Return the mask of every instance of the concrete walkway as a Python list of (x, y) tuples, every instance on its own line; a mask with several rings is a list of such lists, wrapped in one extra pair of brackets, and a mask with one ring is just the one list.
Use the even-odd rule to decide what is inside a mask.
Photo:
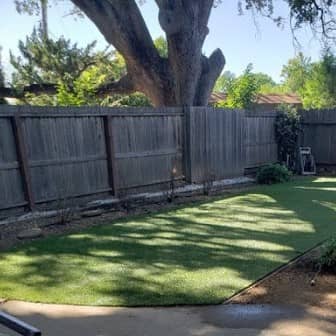
[[(41, 329), (44, 336), (124, 336), (128, 335), (137, 336), (201, 336), (205, 335), (214, 336), (297, 336), (328, 336), (335, 335), (336, 322), (333, 318), (334, 313), (321, 312), (316, 308), (306, 308), (298, 306), (244, 305), (229, 305), (162, 308), (110, 308), (36, 304), (13, 301), (0, 304), (0, 309), (12, 314)], [(0, 327), (0, 333), (6, 331)], [(6, 330), (9, 335), (13, 335)]]

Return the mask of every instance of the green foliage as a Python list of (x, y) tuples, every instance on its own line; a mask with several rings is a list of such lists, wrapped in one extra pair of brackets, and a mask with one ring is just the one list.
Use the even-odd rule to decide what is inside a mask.
[(295, 93), (302, 95), (302, 91), (306, 81), (309, 78), (311, 70), (311, 59), (306, 57), (300, 52), (295, 58), (290, 59), (286, 65), (284, 65), (281, 74), (282, 79), (283, 77), (283, 84), (285, 91)]
[[(42, 6), (51, 7), (52, 5), (56, 5), (58, 3), (66, 1), (64, 0), (14, 0), (14, 3), (16, 7), (16, 11), (20, 14), (26, 14), (32, 16), (40, 16), (42, 11)], [(74, 5), (73, 8), (66, 14), (74, 15), (78, 15), (76, 16), (82, 17), (83, 15)]]
[(249, 64), (242, 76), (236, 77), (232, 72), (228, 71), (224, 72), (218, 79), (214, 88), (214, 92), (222, 92), (227, 94), (227, 100), (216, 104), (217, 107), (244, 108), (249, 108), (255, 101), (258, 94), (277, 93), (283, 93), (283, 87), (275, 82), (270, 76), (264, 73), (252, 73), (252, 64)]
[(235, 74), (229, 71), (225, 71), (217, 80), (213, 90), (214, 92), (218, 92), (227, 93), (234, 82), (236, 78)]
[(41, 9), (41, 3), (43, 2), (47, 3), (49, 1), (45, 0), (14, 0), (17, 12), (20, 14), (27, 14), (32, 16), (34, 15), (35, 16), (40, 15)]
[(24, 102), (33, 105), (59, 105), (64, 106), (73, 105), (77, 106), (82, 105), (98, 105), (104, 103), (104, 98), (100, 98), (95, 95), (96, 89), (100, 86), (110, 81), (117, 80), (126, 72), (124, 60), (119, 54), (107, 50), (99, 52), (95, 51), (96, 42), (92, 42), (84, 48), (81, 48), (62, 37), (56, 40), (50, 39), (43, 39), (40, 31), (34, 30), (31, 36), (27, 37), (25, 42), (19, 41), (20, 56), (16, 57), (11, 53), (11, 63), (15, 70), (12, 76), (12, 85), (19, 91), (25, 86), (31, 84), (50, 83), (57, 84), (57, 95), (49, 95), (43, 94), (38, 96), (30, 94), (25, 95)]
[(336, 107), (336, 56), (329, 51), (327, 50), (323, 53), (321, 61), (314, 62), (300, 54), (296, 58), (289, 60), (288, 64), (283, 67), (282, 76), (284, 78), (283, 85), (287, 92), (294, 92), (300, 95), (305, 109), (315, 109), (332, 108)]
[(260, 168), (257, 174), (257, 182), (260, 184), (270, 184), (281, 183), (289, 181), (291, 176), (291, 172), (284, 166), (279, 164), (270, 164), (261, 168)]
[(168, 58), (168, 47), (166, 39), (162, 36), (161, 36), (154, 40), (154, 44), (159, 53), (160, 56), (164, 58)]
[(288, 105), (284, 104), (279, 107), (278, 113), (275, 124), (275, 131), (276, 141), (278, 145), (278, 154), (280, 162), (285, 163), (289, 169), (294, 170), (296, 165), (297, 158), (297, 154), (298, 138), (301, 131), (300, 122), (300, 117), (295, 107)]
[(57, 40), (48, 39), (47, 41), (42, 40), (40, 32), (34, 29), (33, 33), (26, 38), (26, 42), (19, 41), (19, 49), (21, 56), (16, 57), (11, 53), (11, 63), (16, 71), (13, 80), (13, 84), (18, 85), (26, 85), (30, 83), (45, 83), (47, 82), (54, 83), (61, 79), (69, 85), (90, 65), (98, 61), (103, 59), (103, 55), (98, 55), (94, 53), (96, 42), (92, 42), (86, 48), (78, 48), (76, 44), (71, 44), (71, 41), (61, 37)]
[[(43, 39), (40, 31), (34, 30), (31, 36), (27, 37), (25, 42), (20, 41), (19, 45), (20, 55), (16, 57), (11, 53), (11, 63), (15, 70), (12, 77), (12, 84), (19, 92), (25, 86), (30, 84), (49, 83), (57, 84), (57, 95), (49, 95), (43, 94), (39, 95), (27, 94), (23, 100), (24, 104), (39, 105), (51, 105), (70, 106), (93, 105), (116, 106), (151, 106), (148, 98), (139, 93), (128, 95), (113, 95), (106, 97), (100, 97), (95, 93), (99, 87), (107, 83), (118, 80), (126, 73), (125, 61), (120, 53), (111, 51), (95, 51), (95, 41), (84, 48), (79, 48), (69, 40), (62, 37), (57, 40)], [(154, 41), (162, 57), (166, 57), (168, 52), (165, 39), (161, 37)]]
[[(333, 45), (334, 41), (335, 19), (335, 1), (331, 0), (285, 0), (284, 2), (288, 4), (289, 8), (289, 19), (293, 31), (306, 25), (312, 28), (314, 34), (319, 33), (322, 37), (322, 39), (325, 43), (329, 40)], [(277, 25), (282, 26), (288, 19), (287, 17), (279, 16), (276, 15), (275, 10), (277, 7), (274, 0), (238, 0), (239, 13), (243, 14), (244, 10), (249, 10), (255, 13), (259, 13), (272, 19)], [(223, 2), (223, 0), (217, 0), (219, 3)]]
[(334, 273), (336, 273), (336, 238), (333, 238), (323, 245), (321, 257), (319, 259), (319, 263), (322, 271)]
[(93, 65), (87, 68), (79, 77), (75, 79), (72, 85), (71, 90), (64, 82), (60, 81), (58, 87), (56, 98), (56, 105), (66, 106), (97, 105), (102, 104), (104, 99), (97, 97), (95, 93), (96, 88), (105, 83), (107, 74), (104, 70), (108, 71), (105, 66), (101, 65)]
[(145, 107), (152, 106), (150, 100), (143, 94), (139, 92), (135, 92), (135, 93), (128, 95), (116, 95), (114, 98), (113, 102), (110, 103), (109, 106), (118, 107), (124, 107), (128, 106), (133, 107), (141, 107), (139, 106)]
[(255, 78), (257, 82), (258, 90), (258, 94), (279, 94), (284, 93), (284, 91), (282, 85), (276, 83), (272, 78), (272, 77), (264, 73), (259, 72), (254, 74)]
[[(2, 60), (1, 53), (2, 49), (0, 46), (0, 87), (5, 85), (5, 76), (2, 64)], [(6, 103), (5, 99), (0, 98), (0, 104), (6, 104)]]
[(258, 83), (256, 78), (252, 72), (252, 64), (249, 64), (243, 74), (236, 79), (232, 81), (231, 85), (228, 86), (227, 90), (227, 96), (226, 100), (221, 102), (217, 103), (217, 107), (242, 108), (249, 108), (254, 102), (257, 96), (258, 90)]
[(257, 83), (257, 86), (260, 88), (264, 86), (276, 86), (276, 84), (272, 77), (267, 74), (260, 72), (256, 73), (254, 73), (254, 77)]
[(331, 52), (326, 52), (323, 56), (321, 61), (316, 63), (312, 64), (310, 75), (306, 81), (303, 88), (302, 92), (303, 104), (305, 108), (309, 109), (336, 108), (336, 56), (330, 53)]

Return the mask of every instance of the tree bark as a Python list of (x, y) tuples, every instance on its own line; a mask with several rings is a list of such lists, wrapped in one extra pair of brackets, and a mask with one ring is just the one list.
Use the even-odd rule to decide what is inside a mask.
[(217, 50), (208, 58), (202, 54), (202, 48), (209, 30), (207, 26), (214, 0), (155, 0), (159, 8), (159, 23), (166, 34), (168, 45), (168, 59), (160, 58), (135, 0), (72, 0), (95, 24), (107, 41), (113, 45), (125, 58), (129, 79), (133, 84), (134, 90), (142, 92), (150, 98), (155, 106), (175, 106), (206, 105), (213, 87), (225, 64), (225, 60), (220, 50)]
[(49, 35), (48, 22), (48, 1), (46, 0), (40, 0), (41, 14), (41, 28), (44, 40), (47, 40)]
[[(112, 83), (97, 90), (98, 94), (105, 95), (109, 93), (128, 93), (138, 91), (142, 92), (150, 98), (154, 106), (206, 106), (216, 80), (224, 67), (225, 61), (222, 52), (218, 49), (209, 57), (202, 55), (202, 48), (209, 30), (207, 26), (214, 0), (155, 0), (159, 8), (159, 22), (166, 35), (168, 46), (168, 58), (162, 58), (157, 51), (137, 4), (136, 0), (70, 0), (96, 25), (107, 41), (115, 47), (124, 57), (127, 69), (127, 76), (117, 83)], [(0, 98), (6, 90), (0, 88)], [(23, 91), (29, 92), (31, 88), (27, 88)], [(6, 89), (8, 94), (11, 89)]]

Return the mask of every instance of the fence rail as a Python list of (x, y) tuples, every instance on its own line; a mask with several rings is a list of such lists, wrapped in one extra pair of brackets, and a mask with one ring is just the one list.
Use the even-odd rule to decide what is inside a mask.
[[(106, 194), (117, 195), (120, 191), (129, 190), (153, 189), (170, 182), (173, 168), (175, 172), (175, 178), (188, 183), (203, 182), (210, 178), (220, 179), (243, 175), (245, 169), (258, 167), (265, 164), (277, 161), (277, 147), (274, 134), (275, 111), (249, 111), (216, 109), (205, 107), (181, 108), (121, 108), (87, 107), (72, 108), (11, 106), (0, 105), (0, 210), (23, 207), (31, 209), (48, 202), (86, 196), (101, 197), (95, 195)], [(310, 111), (303, 114), (304, 135), (301, 144), (311, 146), (318, 163), (336, 164), (336, 111)]]
[(336, 110), (313, 110), (309, 111), (301, 111), (303, 130), (301, 140), (302, 146), (311, 146), (317, 164), (322, 165), (329, 165), (336, 166)]

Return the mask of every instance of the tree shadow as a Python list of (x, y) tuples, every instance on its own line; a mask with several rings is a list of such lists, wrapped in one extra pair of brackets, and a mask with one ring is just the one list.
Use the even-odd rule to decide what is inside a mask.
[(308, 178), (277, 186), (258, 187), (253, 191), (212, 201), (154, 214), (119, 220), (111, 224), (88, 229), (76, 234), (48, 238), (21, 246), (0, 255), (0, 266), (3, 270), (0, 275), (0, 297), (5, 297), (42, 302), (68, 303), (94, 305), (123, 305), (132, 306), (221, 303), (226, 298), (335, 233), (335, 215), (336, 199), (334, 189), (336, 185), (335, 179), (323, 180)]

